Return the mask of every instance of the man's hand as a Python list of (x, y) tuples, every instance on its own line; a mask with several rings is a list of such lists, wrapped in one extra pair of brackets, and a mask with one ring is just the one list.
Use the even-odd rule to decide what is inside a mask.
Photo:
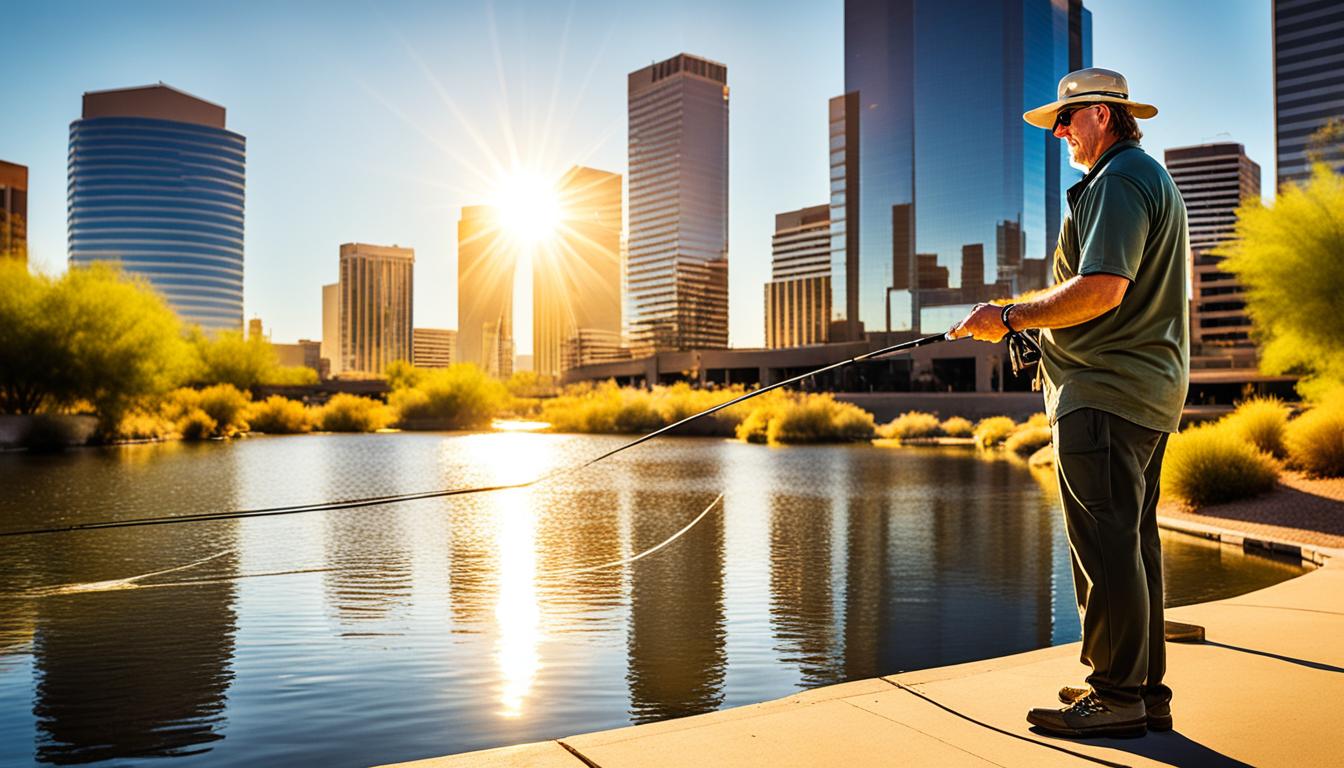
[(1008, 328), (1004, 324), (1001, 317), (1002, 307), (989, 304), (980, 303), (976, 305), (968, 315), (948, 332), (949, 338), (956, 339), (969, 336), (977, 340), (993, 343), (998, 343), (1008, 332)]

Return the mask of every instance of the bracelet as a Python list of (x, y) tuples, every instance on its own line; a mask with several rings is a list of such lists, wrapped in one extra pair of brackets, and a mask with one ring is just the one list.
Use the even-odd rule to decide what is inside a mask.
[(1001, 313), (1001, 321), (1010, 333), (1017, 333), (1016, 329), (1014, 329), (1009, 320), (1009, 312), (1017, 305), (1013, 303), (1010, 303), (1003, 306)]

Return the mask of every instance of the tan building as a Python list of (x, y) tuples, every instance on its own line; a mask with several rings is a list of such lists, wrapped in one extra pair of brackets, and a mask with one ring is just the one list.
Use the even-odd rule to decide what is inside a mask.
[(413, 366), (425, 368), (447, 368), (455, 362), (456, 331), (447, 329), (413, 328)]
[(826, 343), (831, 315), (831, 238), (830, 205), (819, 205), (779, 214), (776, 218), (776, 228), (772, 240), (772, 280), (765, 285), (765, 336), (767, 348), (779, 348)]
[[(474, 364), (498, 377), (511, 375), (513, 363), (513, 290), (516, 258), (499, 229), (496, 211), (492, 206), (464, 206), (458, 224), (458, 328), (457, 343), (458, 361)], [(507, 361), (503, 356), (507, 349)]]
[(27, 229), (28, 209), (27, 204), (28, 182), (28, 170), (26, 166), (0, 161), (0, 258), (15, 258), (27, 264)]
[(322, 333), (320, 354), (321, 358), (327, 360), (327, 374), (333, 376), (340, 373), (340, 283), (322, 285)]
[(301, 339), (295, 344), (272, 344), (277, 354), (279, 365), (289, 367), (307, 367), (321, 374), (321, 342), (312, 340)]
[(573, 334), (566, 338), (562, 351), (561, 372), (574, 368), (602, 363), (616, 362), (630, 359), (631, 354), (621, 333), (587, 328), (580, 328)]
[(563, 177), (558, 190), (561, 218), (555, 242), (540, 246), (533, 260), (533, 336), (534, 370), (542, 375), (559, 376), (566, 368), (566, 346), (583, 330), (590, 339), (603, 338), (606, 345), (614, 337), (620, 347), (621, 313), (621, 277), (620, 244), (622, 220), (622, 182), (621, 175), (576, 165)]
[(398, 360), (410, 361), (412, 357), (412, 329), (414, 249), (355, 243), (340, 245), (340, 313), (339, 324), (341, 372), (347, 376), (382, 376), (388, 364)]
[(1195, 355), (1217, 351), (1204, 348), (1251, 348), (1251, 322), (1245, 308), (1246, 293), (1234, 276), (1222, 270), (1222, 258), (1210, 252), (1234, 234), (1237, 209), (1244, 200), (1260, 197), (1260, 166), (1247, 157), (1242, 144), (1224, 142), (1165, 150), (1165, 163), (1185, 202), (1188, 216), (1192, 285), (1190, 331)]

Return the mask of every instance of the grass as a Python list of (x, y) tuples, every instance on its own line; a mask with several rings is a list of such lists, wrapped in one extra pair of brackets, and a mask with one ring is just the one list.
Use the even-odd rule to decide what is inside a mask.
[(395, 387), (389, 396), (389, 404), (403, 427), (414, 429), (476, 429), (488, 427), (493, 419), (504, 407), (510, 396), (504, 384), (491, 378), (473, 364), (457, 364), (443, 369), (419, 369), (405, 386)]
[(763, 442), (774, 445), (780, 444), (824, 443), (869, 440), (875, 435), (875, 426), (871, 414), (851, 404), (838, 402), (829, 394), (790, 394), (758, 405), (743, 421), (737, 430), (739, 438), (752, 442)]
[(877, 428), (877, 434), (880, 438), (903, 440), (938, 437), (944, 433), (939, 419), (933, 414), (916, 411), (909, 411), (902, 414), (887, 424)]
[(982, 449), (989, 449), (1002, 444), (1017, 427), (1016, 423), (1011, 418), (1004, 416), (984, 418), (976, 424), (973, 435), (977, 446)]
[(1162, 491), (1196, 508), (1252, 497), (1273, 490), (1280, 467), (1273, 457), (1247, 442), (1222, 422), (1193, 427), (1170, 437), (1163, 464)]
[(341, 393), (333, 396), (316, 414), (316, 427), (322, 431), (333, 432), (372, 432), (385, 427), (393, 421), (393, 413), (386, 405), (376, 400), (345, 393)]
[(310, 432), (313, 427), (313, 413), (302, 403), (276, 394), (263, 401), (253, 403), (249, 409), (247, 419), (251, 429), (268, 434), (294, 434)]
[(1049, 446), (1052, 440), (1052, 429), (1048, 426), (1033, 425), (1029, 421), (1019, 427), (1005, 439), (1003, 446), (1004, 450), (1023, 456), (1031, 456), (1044, 447)]
[(1344, 396), (1337, 396), (1326, 400), (1303, 413), (1288, 424), (1285, 433), (1285, 448), (1289, 464), (1312, 475), (1324, 477), (1344, 477)]
[(942, 433), (949, 437), (960, 438), (972, 437), (974, 432), (974, 423), (967, 419), (962, 417), (951, 417), (941, 422), (940, 427)]
[(1285, 435), (1291, 409), (1279, 399), (1271, 397), (1254, 397), (1244, 401), (1238, 405), (1235, 411), (1224, 419), (1225, 427), (1241, 439), (1253, 445), (1259, 450), (1279, 458), (1286, 457)]

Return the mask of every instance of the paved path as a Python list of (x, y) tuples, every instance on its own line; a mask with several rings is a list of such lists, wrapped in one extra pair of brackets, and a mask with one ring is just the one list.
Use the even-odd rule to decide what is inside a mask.
[(995, 659), (831, 686), (769, 702), (685, 718), (500, 749), (406, 763), (417, 768), (536, 766), (540, 768), (715, 766), (927, 765), (932, 766), (1273, 766), (1344, 765), (1344, 550), (1329, 551), (1325, 568), (1238, 598), (1169, 610), (1169, 619), (1205, 626), (1208, 640), (1197, 644), (1168, 644), (1175, 730), (1135, 739), (1065, 740), (1032, 732), (1023, 717), (1029, 707), (1050, 704), (1059, 685), (1080, 683), (1087, 671), (1077, 660), (1078, 643)]
[(1238, 530), (1254, 536), (1333, 548), (1344, 548), (1344, 478), (1313, 479), (1294, 472), (1283, 472), (1275, 490), (1264, 496), (1190, 511), (1175, 502), (1162, 502), (1158, 513), (1173, 520), (1183, 520)]

